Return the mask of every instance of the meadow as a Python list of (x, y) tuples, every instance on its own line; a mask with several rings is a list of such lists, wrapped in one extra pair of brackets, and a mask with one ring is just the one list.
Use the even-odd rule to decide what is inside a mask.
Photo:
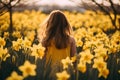
[[(74, 80), (74, 78), (77, 80), (120, 80), (120, 30), (115, 30), (113, 25), (112, 25), (108, 16), (103, 13), (99, 11), (95, 12), (91, 11), (85, 11), (84, 13), (64, 11), (64, 12), (70, 23), (73, 30), (72, 34), (75, 39), (77, 52), (75, 56), (71, 58), (71, 59), (67, 57), (67, 58), (61, 61), (63, 65), (62, 70), (64, 71), (56, 73), (56, 76), (57, 80)], [(49, 75), (51, 69), (50, 68), (50, 63), (49, 61), (46, 67), (45, 66), (45, 60), (43, 59), (44, 53), (45, 48), (41, 45), (41, 43), (38, 38), (40, 37), (38, 31), (44, 29), (40, 26), (46, 18), (49, 15), (40, 11), (33, 11), (35, 10), (30, 11), (26, 10), (22, 12), (14, 12), (13, 15), (13, 32), (11, 35), (8, 30), (9, 26), (9, 14), (7, 13), (3, 14), (5, 15), (0, 16), (0, 80), (50, 80)], [(77, 65), (75, 70), (73, 67), (73, 62), (77, 60)], [(116, 21), (118, 27), (120, 26), (120, 22)], [(118, 15), (117, 18), (120, 18), (120, 15)], [(113, 15), (112, 12), (111, 15)]]

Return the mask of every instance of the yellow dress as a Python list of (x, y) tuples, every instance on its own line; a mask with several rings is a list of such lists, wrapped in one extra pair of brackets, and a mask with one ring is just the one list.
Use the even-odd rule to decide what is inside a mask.
[(47, 61), (50, 61), (49, 59), (51, 59), (51, 64), (51, 65), (55, 64), (53, 65), (60, 63), (62, 59), (65, 59), (66, 57), (70, 57), (70, 45), (67, 46), (69, 47), (62, 49), (57, 49), (53, 43), (51, 43), (51, 47), (50, 45), (47, 49), (46, 57)]
[[(48, 68), (49, 66), (51, 69), (49, 77), (53, 79), (50, 80), (56, 80), (56, 73), (59, 72), (63, 71), (63, 66), (61, 62), (62, 59), (64, 59), (69, 56), (70, 58), (70, 45), (67, 46), (69, 47), (62, 49), (57, 49), (53, 43), (51, 43), (51, 44), (48, 48), (47, 46), (46, 60), (46, 64)], [(51, 62), (51, 64), (49, 65), (47, 65), (49, 62), (50, 60)]]
[[(75, 52), (76, 54), (76, 51), (75, 42), (73, 38), (70, 38), (70, 42), (66, 48), (61, 49), (57, 49), (55, 46), (54, 41), (52, 41), (50, 46), (48, 48), (47, 46), (46, 57), (46, 62), (47, 64), (50, 60), (51, 64), (46, 66), (51, 68), (49, 77), (53, 79), (49, 79), (52, 80), (56, 80), (56, 73), (59, 72), (63, 71), (63, 64), (61, 62), (62, 59), (66, 59), (66, 57), (70, 57), (74, 55)], [(72, 71), (71, 69), (70, 71)]]

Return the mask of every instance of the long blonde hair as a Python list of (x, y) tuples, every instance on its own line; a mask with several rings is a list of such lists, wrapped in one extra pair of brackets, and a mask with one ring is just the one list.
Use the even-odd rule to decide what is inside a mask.
[(63, 12), (62, 12), (59, 10), (55, 10), (51, 12), (45, 23), (47, 23), (45, 25), (46, 29), (45, 32), (45, 36), (42, 40), (42, 43), (44, 47), (47, 47), (51, 45), (51, 41), (53, 40), (54, 41), (55, 47), (59, 49), (66, 48), (70, 41), (69, 35), (71, 34), (71, 27), (66, 17)]

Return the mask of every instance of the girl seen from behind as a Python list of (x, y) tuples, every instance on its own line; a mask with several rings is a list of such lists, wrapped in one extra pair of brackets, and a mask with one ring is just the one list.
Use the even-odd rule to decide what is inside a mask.
[(44, 26), (45, 30), (42, 34), (44, 33), (44, 37), (42, 39), (42, 45), (46, 48), (45, 53), (45, 57), (43, 57), (47, 60), (45, 61), (50, 61), (49, 59), (51, 59), (51, 66), (52, 68), (54, 67), (53, 73), (58, 71), (55, 71), (55, 68), (59, 68), (61, 65), (61, 60), (67, 58), (65, 57), (70, 57), (70, 58), (74, 56), (76, 52), (76, 47), (74, 38), (71, 35), (71, 33), (72, 29), (66, 17), (62, 11), (58, 10), (55, 10), (51, 12), (47, 19), (42, 27)]

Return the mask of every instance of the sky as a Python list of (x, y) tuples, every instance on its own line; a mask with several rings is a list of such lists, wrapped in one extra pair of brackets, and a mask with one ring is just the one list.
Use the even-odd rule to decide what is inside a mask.
[(69, 5), (67, 6), (71, 5), (69, 6), (75, 6), (75, 3), (74, 3), (69, 0), (42, 0), (37, 3), (36, 4), (40, 5), (38, 4), (45, 5), (57, 5), (62, 6)]
[(66, 5), (71, 6), (75, 6), (77, 5), (73, 2), (69, 0), (31, 0), (27, 1), (29, 0), (25, 1), (27, 0), (22, 0), (23, 2), (26, 1), (25, 4), (27, 4), (34, 5), (32, 4), (39, 5), (53, 5), (66, 6)]
[[(21, 0), (24, 1), (22, 2), (27, 1), (26, 3), (27, 4), (34, 5), (32, 4), (37, 5), (47, 5), (52, 6), (52, 5), (65, 6), (76, 6), (76, 2), (75, 4), (76, 1), (78, 3), (77, 1), (79, 1), (80, 4), (81, 2), (81, 0), (30, 0), (29, 1), (27, 0)], [(104, 2), (104, 5), (109, 5), (107, 6), (111, 5), (107, 2), (105, 1), (107, 0), (95, 0), (99, 3)], [(118, 0), (113, 0), (113, 2), (119, 4), (120, 5), (120, 1)], [(82, 0), (82, 1), (86, 2), (90, 4), (91, 3), (90, 1), (92, 0)], [(73, 2), (71, 1), (75, 1), (74, 2)], [(89, 3), (89, 2), (90, 2), (90, 3)], [(119, 3), (118, 3), (118, 2), (119, 2)]]

